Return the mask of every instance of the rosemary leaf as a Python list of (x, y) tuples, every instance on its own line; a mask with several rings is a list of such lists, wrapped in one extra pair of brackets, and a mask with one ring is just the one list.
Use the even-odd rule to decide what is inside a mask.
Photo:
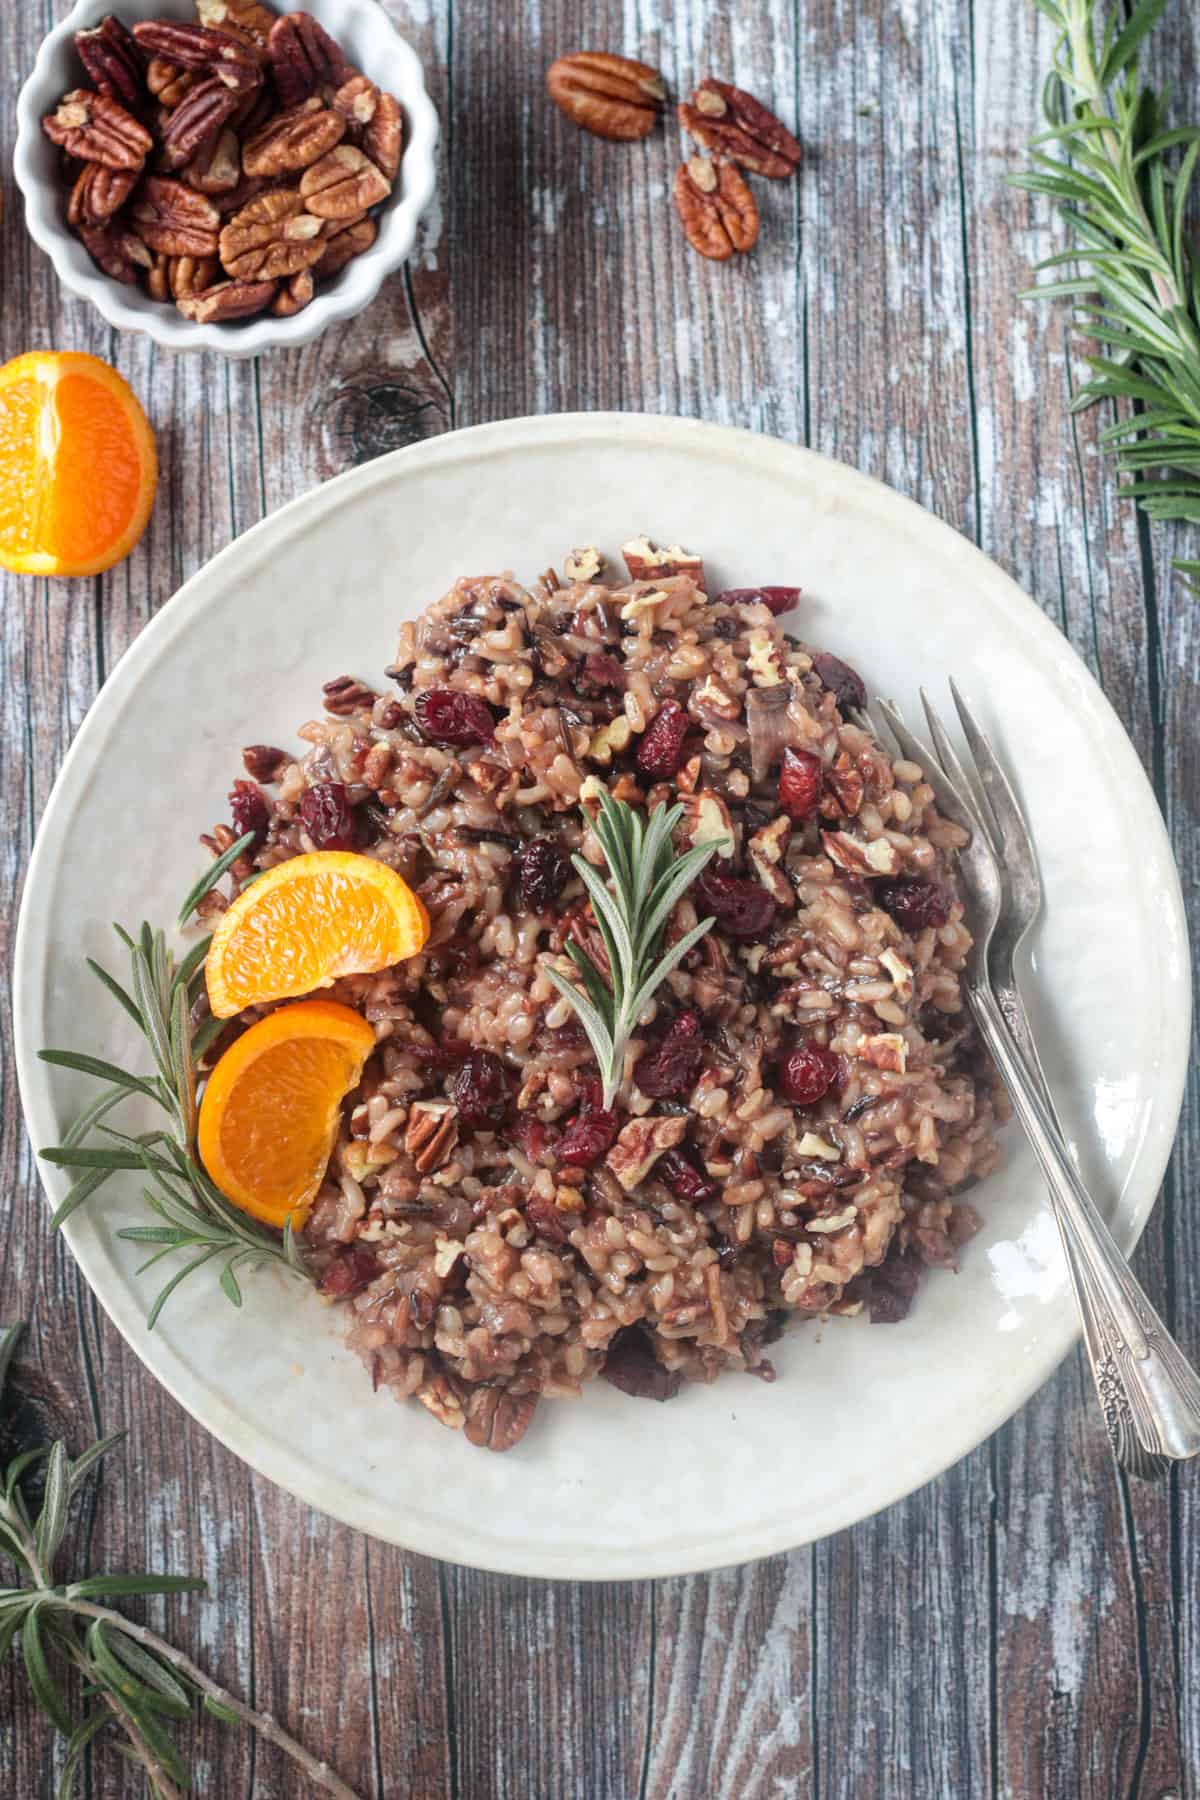
[(254, 840), (254, 832), (247, 832), (214, 861), (189, 892), (181, 906), (177, 922), (181, 926), (186, 924), (199, 903), (216, 885), (237, 859), (252, 847)]

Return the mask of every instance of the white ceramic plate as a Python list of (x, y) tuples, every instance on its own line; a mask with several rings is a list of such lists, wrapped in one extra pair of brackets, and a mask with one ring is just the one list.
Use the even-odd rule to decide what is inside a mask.
[[(336, 480), (251, 530), (187, 583), (129, 650), (86, 718), (52, 795), (31, 864), (18, 933), (16, 1015), (19, 1073), (33, 1144), (58, 1142), (87, 1085), (34, 1059), (44, 1043), (128, 1056), (130, 1034), (82, 966), (85, 952), (113, 960), (110, 920), (167, 922), (202, 863), (194, 835), (219, 816), (244, 742), (293, 743), (296, 725), (318, 712), (321, 682), (345, 671), (378, 681), (400, 623), (464, 574), (511, 569), (528, 579), (582, 541), (615, 550), (634, 531), (699, 548), (722, 585), (799, 581), (807, 591), (799, 629), (858, 665), (870, 685), (912, 706), (920, 682), (939, 692), (949, 671), (962, 681), (1015, 771), (1042, 853), (1048, 907), (1037, 937), (1036, 1025), (1069, 1132), (1122, 1245), (1132, 1246), (1150, 1213), (1177, 1125), (1189, 1022), (1189, 982), (1178, 882), (1151, 790), (1120, 723), (1068, 643), (1011, 581), (966, 541), (906, 500), (844, 466), (770, 440), (694, 422), (581, 414), (486, 426), (404, 450)], [(239, 1313), (202, 1279), (180, 1290), (152, 1335), (143, 1326), (147, 1290), (114, 1233), (136, 1205), (115, 1179), (69, 1229), (71, 1245), (99, 1298), (136, 1352), (198, 1420), (264, 1475), (361, 1530), (435, 1556), (509, 1572), (583, 1578), (658, 1576), (763, 1556), (832, 1532), (903, 1496), (973, 1448), (1030, 1396), (1074, 1341), (1076, 1326), (1053, 1222), (1030, 1154), (1011, 1136), (1004, 1170), (975, 1195), (987, 1221), (956, 1275), (932, 1274), (910, 1321), (888, 1329), (850, 1320), (797, 1329), (772, 1350), (781, 1378), (772, 1386), (734, 1375), (656, 1407), (596, 1382), (579, 1404), (547, 1404), (521, 1446), (499, 1458), (471, 1448), (420, 1410), (374, 1396), (358, 1362), (340, 1348), (340, 1316), (274, 1273), (255, 1278)], [(52, 1199), (66, 1191), (62, 1174), (47, 1170)]]

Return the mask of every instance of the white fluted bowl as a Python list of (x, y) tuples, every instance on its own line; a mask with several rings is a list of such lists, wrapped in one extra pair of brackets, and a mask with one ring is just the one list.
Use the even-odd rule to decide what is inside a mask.
[(405, 149), (393, 193), (377, 215), (377, 240), (316, 293), (306, 309), (289, 319), (263, 314), (245, 320), (205, 324), (188, 320), (173, 307), (104, 275), (66, 224), (68, 189), (59, 169), (59, 153), (42, 132), (40, 118), (54, 109), (63, 93), (87, 82), (73, 44), (74, 33), (114, 11), (129, 28), (145, 18), (196, 18), (191, 0), (79, 0), (69, 16), (47, 35), (19, 96), (14, 176), (24, 196), (26, 223), (33, 240), (48, 254), (64, 287), (90, 301), (110, 324), (121, 330), (146, 332), (157, 344), (172, 350), (211, 349), (236, 358), (310, 343), (331, 323), (348, 320), (372, 302), (386, 276), (403, 264), (413, 248), (418, 222), (434, 193), (438, 118), (425, 88), (421, 61), (396, 31), (377, 0), (304, 0), (304, 6), (342, 46), (349, 60), (382, 89), (396, 95), (404, 111)]

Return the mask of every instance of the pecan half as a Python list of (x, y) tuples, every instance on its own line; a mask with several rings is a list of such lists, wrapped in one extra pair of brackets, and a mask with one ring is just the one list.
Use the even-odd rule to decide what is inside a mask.
[(140, 177), (140, 169), (111, 169), (99, 163), (90, 162), (84, 164), (75, 180), (68, 204), (67, 216), (69, 225), (77, 231), (83, 225), (94, 227), (104, 224), (116, 214), (128, 198)]
[(235, 132), (227, 125), (211, 140), (185, 168), (183, 178), (194, 190), (207, 195), (223, 195), (233, 191), (241, 179), (241, 159), (240, 146)]
[(152, 58), (146, 67), (146, 84), (150, 92), (168, 112), (176, 108), (196, 85), (195, 75), (163, 59)]
[(276, 87), (284, 107), (293, 107), (323, 88), (339, 89), (358, 72), (346, 59), (340, 47), (314, 18), (304, 12), (293, 12), (276, 19), (270, 30), (267, 49), (274, 73)]
[(500, 1453), (509, 1450), (525, 1435), (538, 1404), (538, 1394), (515, 1396), (505, 1390), (493, 1387), (474, 1386), (468, 1397), (464, 1434), (472, 1445)]
[(304, 171), (298, 187), (308, 211), (320, 218), (346, 220), (359, 216), (387, 197), (391, 190), (389, 182), (364, 152), (349, 144), (338, 144), (334, 149)]
[(195, 257), (187, 255), (173, 256), (159, 254), (147, 277), (147, 287), (153, 298), (164, 301), (175, 300), (206, 291), (220, 280), (222, 272), (215, 256)]
[(74, 35), (74, 46), (96, 90), (116, 101), (128, 110), (137, 112), (144, 102), (145, 92), (142, 76), (142, 62), (134, 41), (127, 29), (114, 15), (107, 15), (98, 26), (79, 30)]
[(313, 266), (313, 274), (323, 278), (337, 274), (351, 260), (374, 244), (378, 228), (374, 219), (363, 217), (341, 223), (331, 221), (324, 236), (321, 256)]
[(200, 323), (219, 322), (249, 316), (263, 310), (274, 297), (277, 284), (273, 281), (243, 281), (231, 280), (220, 283), (199, 293), (182, 297), (176, 301), (178, 310), (186, 317)]
[(210, 200), (178, 181), (158, 176), (145, 178), (129, 215), (138, 237), (153, 250), (168, 256), (210, 257), (216, 254), (218, 245), (219, 215)]
[[(281, 283), (270, 308), (273, 315), (280, 317), (291, 317), (303, 310), (313, 298), (315, 287), (312, 270), (307, 268), (298, 272)], [(374, 748), (386, 750), (386, 746), (379, 745)], [(368, 754), (367, 763), (369, 764), (373, 751)]]
[(146, 267), (150, 260), (150, 254), (133, 234), (116, 225), (110, 223), (99, 227), (81, 226), (78, 234), (92, 258), (106, 275), (126, 285), (138, 285), (138, 266)]
[(756, 203), (743, 177), (733, 163), (694, 155), (678, 169), (674, 185), (674, 202), (690, 246), (709, 260), (725, 261), (752, 248), (758, 236), (759, 218)]
[(292, 759), (288, 752), (276, 746), (265, 744), (252, 744), (244, 747), (241, 752), (244, 766), (248, 774), (259, 782), (271, 784), (277, 781)]
[(309, 167), (339, 143), (345, 131), (345, 121), (313, 96), (272, 119), (243, 146), (243, 170), (250, 175), (272, 176)]
[(679, 106), (679, 117), (685, 129), (704, 149), (725, 154), (750, 172), (778, 179), (789, 177), (802, 160), (802, 145), (763, 104), (743, 90), (708, 76), (693, 93), (691, 102)]
[(458, 1111), (450, 1102), (414, 1101), (409, 1112), (404, 1142), (405, 1151), (411, 1156), (418, 1173), (429, 1174), (445, 1165), (458, 1141)]
[(370, 158), (390, 182), (395, 180), (400, 164), (403, 147), (403, 114), (398, 100), (390, 93), (380, 92), (376, 109), (363, 134), (362, 146)]
[(264, 46), (277, 16), (257, 0), (196, 0), (196, 11), (202, 23), (210, 27), (242, 30)]
[(626, 1193), (632, 1193), (646, 1177), (657, 1160), (665, 1151), (678, 1145), (687, 1131), (688, 1118), (679, 1116), (633, 1118), (621, 1129), (615, 1144), (607, 1155), (606, 1165)]
[(702, 558), (677, 545), (664, 549), (655, 546), (646, 535), (628, 541), (620, 547), (631, 581), (646, 580), (658, 580), (675, 575), (688, 575), (702, 591), (706, 591), (706, 579)]
[(219, 255), (227, 274), (241, 281), (275, 280), (293, 274), (316, 263), (322, 254), (323, 221), (306, 211), (300, 194), (285, 190), (278, 190), (258, 196), (238, 213), (220, 230)]
[(263, 56), (259, 46), (241, 35), (198, 24), (163, 19), (143, 21), (134, 26), (134, 39), (147, 55), (187, 70), (207, 73), (242, 94), (261, 84)]
[(331, 98), (331, 105), (346, 121), (348, 126), (365, 127), (372, 121), (379, 103), (381, 91), (365, 75), (355, 74), (338, 88)]
[(173, 111), (162, 134), (161, 149), (164, 162), (169, 169), (179, 169), (192, 160), (206, 143), (220, 131), (239, 102), (241, 96), (216, 76), (197, 84)]
[(572, 122), (594, 134), (608, 139), (629, 141), (646, 137), (654, 126), (667, 94), (661, 75), (649, 65), (617, 55), (595, 52), (579, 52), (558, 58), (547, 71), (546, 84), (551, 99)]
[(54, 113), (43, 117), (42, 126), (46, 136), (70, 155), (82, 161), (96, 162), (113, 169), (138, 169), (153, 146), (151, 135), (126, 109), (109, 96), (84, 89), (76, 89), (65, 95)]

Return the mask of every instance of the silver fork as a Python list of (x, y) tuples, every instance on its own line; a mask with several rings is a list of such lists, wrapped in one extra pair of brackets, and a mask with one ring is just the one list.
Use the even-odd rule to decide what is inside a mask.
[(1003, 767), (952, 681), (956, 708), (978, 772), (978, 786), (972, 784), (937, 713), (923, 692), (922, 699), (936, 755), (908, 728), (895, 705), (880, 701), (880, 709), (903, 754), (923, 767), (941, 810), (971, 835), (959, 861), (975, 940), (967, 971), (968, 1004), (1046, 1176), (1084, 1329), (1090, 1364), (1114, 1456), (1126, 1471), (1146, 1478), (1161, 1475), (1174, 1463), (1200, 1454), (1200, 1382), (1145, 1296), (1070, 1160), (1016, 980), (1015, 954), (1041, 910), (1041, 884), (1031, 836)]

